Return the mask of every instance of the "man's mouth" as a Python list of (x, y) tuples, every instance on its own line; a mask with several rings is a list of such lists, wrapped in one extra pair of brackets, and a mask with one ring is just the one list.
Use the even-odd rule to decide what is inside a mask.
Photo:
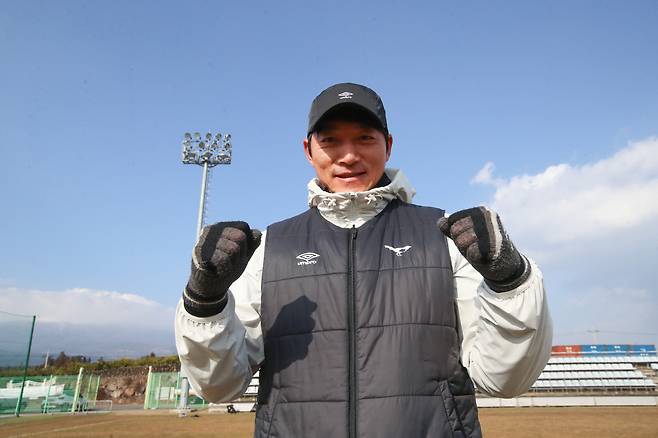
[(344, 180), (355, 179), (367, 173), (363, 171), (361, 172), (344, 172), (335, 174), (335, 178), (339, 178)]

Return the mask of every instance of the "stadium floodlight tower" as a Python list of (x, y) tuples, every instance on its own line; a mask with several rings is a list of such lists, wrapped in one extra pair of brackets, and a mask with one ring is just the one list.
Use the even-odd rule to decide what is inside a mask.
[[(201, 133), (196, 132), (192, 135), (188, 131), (184, 136), (182, 144), (182, 164), (195, 164), (203, 167), (202, 180), (197, 226), (197, 238), (200, 236), (204, 222), (207, 194), (207, 182), (209, 169), (218, 165), (227, 165), (231, 163), (232, 155), (231, 134), (225, 134), (223, 137), (221, 133), (213, 134), (209, 132), (202, 137)], [(178, 408), (179, 416), (186, 416), (189, 409), (188, 401), (189, 399), (189, 383), (186, 376), (181, 375), (179, 404)]]
[(199, 132), (195, 132), (192, 136), (189, 132), (184, 134), (182, 154), (182, 160), (183, 164), (195, 164), (203, 167), (201, 192), (199, 206), (197, 229), (197, 237), (200, 235), (204, 222), (206, 202), (207, 184), (207, 180), (209, 169), (218, 165), (227, 165), (231, 163), (232, 155), (232, 151), (231, 134), (222, 135), (221, 133), (213, 134), (209, 132), (202, 136)]

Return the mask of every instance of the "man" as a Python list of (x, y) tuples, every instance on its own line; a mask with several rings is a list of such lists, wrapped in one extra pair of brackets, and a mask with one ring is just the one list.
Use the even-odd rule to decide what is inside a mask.
[(243, 222), (222, 222), (205, 228), (194, 249), (191, 275), (176, 315), (176, 340), (181, 362), (193, 388), (210, 402), (227, 401), (242, 394), (256, 370), (261, 369), (255, 437), (481, 437), (473, 385), (493, 396), (511, 397), (525, 392), (540, 374), (550, 355), (552, 329), (539, 268), (515, 249), (496, 214), (483, 207), (464, 210), (446, 217), (442, 210), (410, 204), (415, 191), (400, 170), (384, 169), (393, 145), (381, 99), (374, 91), (362, 85), (343, 83), (326, 88), (312, 103), (303, 151), (318, 176), (309, 183), (308, 211), (270, 226), (263, 236)]

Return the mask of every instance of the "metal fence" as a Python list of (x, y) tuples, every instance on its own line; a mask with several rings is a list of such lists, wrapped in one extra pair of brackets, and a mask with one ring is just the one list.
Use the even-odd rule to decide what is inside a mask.
[[(150, 368), (147, 380), (147, 385), (145, 393), (144, 409), (171, 409), (178, 408), (181, 394), (181, 377), (180, 372), (152, 372)], [(199, 408), (205, 407), (207, 404), (205, 400), (195, 395), (191, 394), (188, 400), (188, 407)]]
[[(0, 377), (0, 414), (11, 414), (16, 412), (25, 413), (83, 412), (108, 409), (108, 404), (96, 400), (100, 383), (100, 376), (89, 374), (85, 374), (82, 368), (78, 375), (70, 375), (30, 376), (26, 377), (24, 386), (22, 377)], [(22, 399), (20, 393), (22, 387)]]

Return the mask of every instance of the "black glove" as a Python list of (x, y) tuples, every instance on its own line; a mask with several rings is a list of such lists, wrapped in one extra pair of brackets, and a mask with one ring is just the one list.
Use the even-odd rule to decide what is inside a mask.
[(200, 317), (215, 315), (222, 311), (227, 301), (227, 291), (229, 287), (244, 271), (249, 260), (260, 243), (261, 237), (261, 232), (257, 230), (251, 230), (247, 223), (239, 221), (221, 222), (205, 227), (200, 235), (193, 252), (191, 274), (183, 295), (184, 307), (190, 314)]
[(526, 258), (514, 247), (503, 227), (498, 214), (484, 207), (476, 207), (454, 213), (447, 218), (443, 217), (437, 221), (437, 225), (443, 234), (453, 240), (461, 253), (477, 271), (481, 273), (489, 287), (496, 292), (502, 292), (511, 290), (521, 285), (530, 275), (530, 265)]

